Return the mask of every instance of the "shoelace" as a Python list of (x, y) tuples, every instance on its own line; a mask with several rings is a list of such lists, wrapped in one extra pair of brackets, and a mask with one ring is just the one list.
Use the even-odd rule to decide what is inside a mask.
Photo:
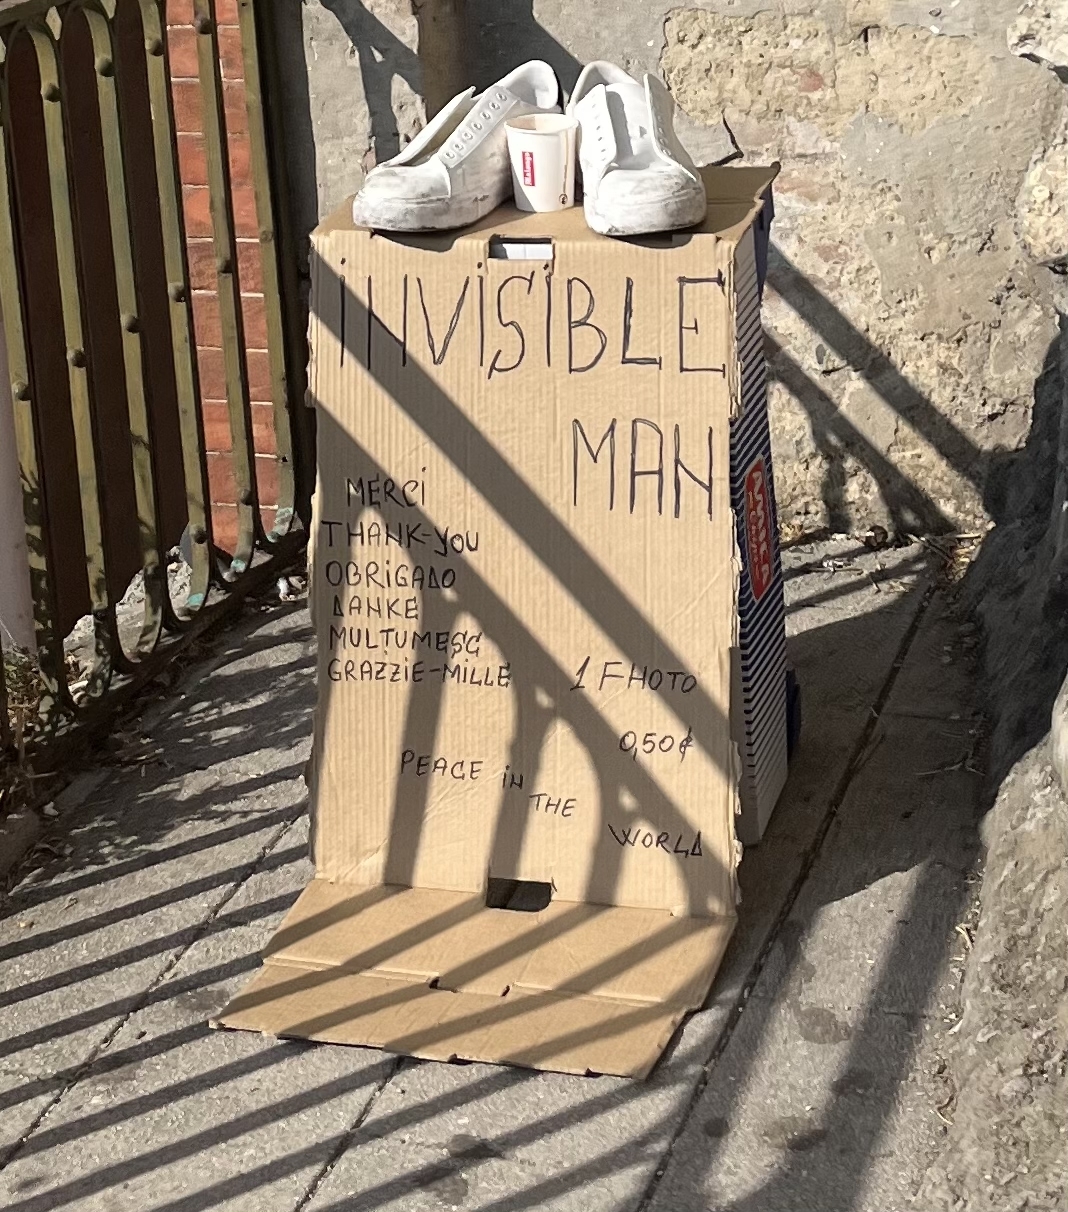
[[(606, 159), (606, 120), (604, 110), (598, 105), (593, 112), (593, 124), (595, 139), (601, 159)], [(627, 115), (626, 127), (628, 138), (632, 147), (649, 134), (650, 130)], [(654, 114), (654, 123), (659, 134), (660, 125)]]
[(509, 100), (508, 94), (499, 89), (487, 103), (483, 94), (484, 105), (475, 118), (469, 117), (463, 126), (458, 128), (449, 147), (445, 149), (445, 157), (450, 160), (461, 159), (478, 137), (477, 132), (481, 132), (501, 116), (500, 112), (494, 114), (489, 111), (501, 111), (503, 103)]

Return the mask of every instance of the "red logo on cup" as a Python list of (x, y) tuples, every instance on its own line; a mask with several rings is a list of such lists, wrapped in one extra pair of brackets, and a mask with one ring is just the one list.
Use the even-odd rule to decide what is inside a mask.
[(523, 151), (521, 156), (522, 160), (522, 179), (525, 186), (535, 186), (535, 174), (533, 153), (529, 151)]
[(758, 457), (751, 466), (745, 477), (746, 538), (749, 580), (754, 599), (759, 602), (770, 586), (772, 579), (772, 561), (771, 518), (763, 457)]

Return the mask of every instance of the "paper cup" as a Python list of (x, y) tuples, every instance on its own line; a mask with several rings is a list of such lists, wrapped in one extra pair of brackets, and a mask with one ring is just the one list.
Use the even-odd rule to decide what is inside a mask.
[(559, 114), (531, 114), (506, 121), (506, 134), (512, 173), (515, 201), (519, 209), (534, 212), (557, 211), (574, 205), (575, 163), (578, 125), (575, 119)]

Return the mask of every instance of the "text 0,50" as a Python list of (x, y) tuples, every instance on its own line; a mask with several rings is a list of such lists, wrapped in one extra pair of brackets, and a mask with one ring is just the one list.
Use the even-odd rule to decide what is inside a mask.
[(648, 755), (678, 752), (680, 761), (684, 760), (688, 749), (693, 745), (692, 728), (688, 728), (684, 736), (677, 737), (673, 735), (648, 732), (639, 740), (637, 733), (633, 731), (627, 731), (620, 738), (619, 747), (622, 752), (627, 753), (635, 760), (639, 751)]

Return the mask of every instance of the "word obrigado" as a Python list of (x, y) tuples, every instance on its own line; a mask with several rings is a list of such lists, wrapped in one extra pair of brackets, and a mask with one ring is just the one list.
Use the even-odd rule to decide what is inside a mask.
[(324, 577), (330, 586), (337, 587), (344, 585), (351, 588), (363, 587), (383, 589), (402, 588), (433, 589), (449, 589), (455, 584), (456, 572), (453, 568), (434, 565), (400, 563), (394, 564), (389, 561), (369, 561), (362, 564), (357, 561), (341, 561), (336, 559), (327, 561), (324, 566)]

